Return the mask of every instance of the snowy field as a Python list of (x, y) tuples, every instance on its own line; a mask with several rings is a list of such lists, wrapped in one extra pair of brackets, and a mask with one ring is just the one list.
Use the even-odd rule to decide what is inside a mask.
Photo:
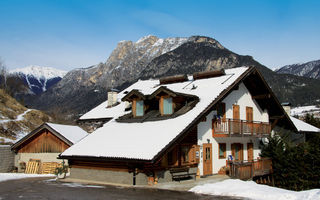
[(201, 194), (229, 196), (247, 198), (257, 200), (320, 200), (320, 189), (316, 189), (298, 192), (278, 188), (265, 185), (261, 185), (256, 183), (252, 181), (243, 181), (234, 179), (225, 180), (225, 181), (209, 184), (199, 185), (192, 188), (189, 191)]
[(291, 112), (291, 116), (299, 115), (298, 116), (306, 115), (307, 113), (316, 115), (320, 113), (320, 108), (314, 105), (310, 106), (306, 106), (296, 107), (292, 108), (290, 114)]
[(6, 181), (9, 180), (21, 179), (26, 178), (43, 177), (55, 177), (55, 175), (51, 174), (31, 174), (15, 173), (0, 173), (0, 182)]

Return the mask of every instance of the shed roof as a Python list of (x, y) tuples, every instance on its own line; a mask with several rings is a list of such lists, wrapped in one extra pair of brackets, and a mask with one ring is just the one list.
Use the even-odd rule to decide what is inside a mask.
[(290, 116), (290, 118), (293, 123), (296, 127), (299, 132), (320, 132), (320, 129), (305, 122), (294, 117)]
[(34, 130), (32, 131), (24, 137), (19, 140), (14, 144), (13, 144), (11, 148), (14, 149), (18, 148), (19, 146), (38, 133), (44, 129), (47, 129), (53, 134), (66, 143), (71, 146), (72, 145), (79, 141), (83, 138), (89, 134), (78, 126), (66, 125), (50, 123), (45, 123), (40, 126)]

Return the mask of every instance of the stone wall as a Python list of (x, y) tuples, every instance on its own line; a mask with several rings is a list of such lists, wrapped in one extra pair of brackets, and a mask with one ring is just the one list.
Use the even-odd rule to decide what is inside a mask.
[(14, 154), (11, 150), (11, 147), (8, 145), (0, 145), (0, 173), (3, 173), (12, 171), (14, 168)]
[[(132, 185), (133, 183), (133, 173), (131, 173), (123, 171), (100, 170), (90, 169), (76, 168), (74, 167), (70, 169), (70, 178), (86, 180), (92, 181), (96, 181), (108, 183), (124, 184), (128, 185)], [(147, 185), (148, 183), (148, 178), (144, 173), (140, 173), (136, 175), (136, 185)]]

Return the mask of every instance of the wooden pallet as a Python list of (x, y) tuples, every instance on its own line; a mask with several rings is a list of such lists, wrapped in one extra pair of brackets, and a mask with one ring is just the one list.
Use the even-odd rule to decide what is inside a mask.
[(40, 162), (36, 161), (29, 161), (28, 163), (27, 161), (25, 173), (28, 174), (37, 174), (39, 172)]
[(41, 162), (40, 174), (54, 174), (57, 167), (61, 167), (61, 163), (53, 162), (43, 162), (42, 164)]

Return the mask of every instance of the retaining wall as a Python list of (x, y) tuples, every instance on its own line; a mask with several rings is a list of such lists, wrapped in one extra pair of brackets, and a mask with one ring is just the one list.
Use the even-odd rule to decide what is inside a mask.
[(13, 170), (14, 168), (14, 158), (15, 154), (11, 151), (11, 147), (8, 145), (0, 145), (0, 172), (3, 173), (9, 172)]

